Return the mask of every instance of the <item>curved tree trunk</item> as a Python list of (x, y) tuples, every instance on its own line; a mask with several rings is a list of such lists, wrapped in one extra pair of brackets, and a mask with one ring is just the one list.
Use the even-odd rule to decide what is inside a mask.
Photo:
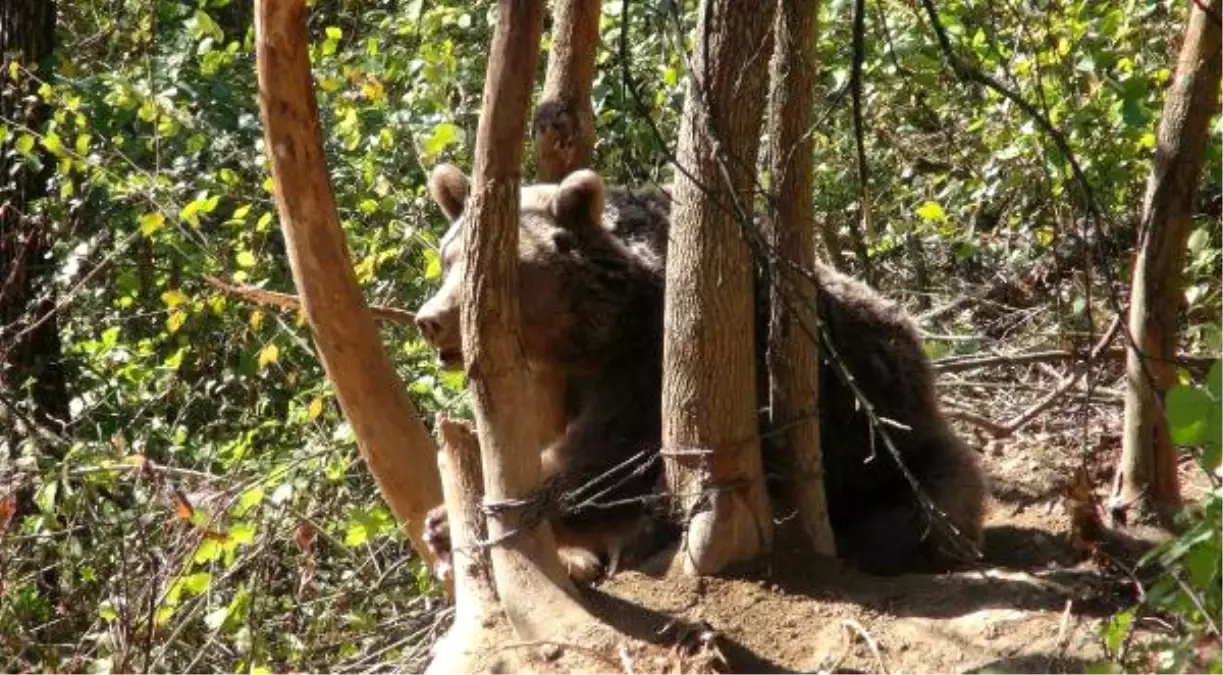
[(795, 511), (804, 534), (816, 552), (835, 557), (835, 544), (827, 510), (819, 436), (819, 367), (816, 318), (817, 290), (815, 286), (814, 140), (809, 131), (814, 118), (818, 3), (813, 0), (779, 0), (774, 34), (775, 46), (771, 68), (769, 127), (773, 207), (769, 244), (777, 260), (771, 277), (768, 343), (769, 405), (772, 429), (782, 430), (778, 441), (785, 469), (781, 491), (787, 507)]
[(327, 171), (307, 51), (304, 0), (258, 0), (256, 14), (256, 56), (264, 132), (275, 184), (275, 197), (293, 276), (323, 367), (335, 388), (338, 401), (355, 434), (360, 451), (396, 518), (404, 525), (414, 550), (428, 559), (431, 555), (421, 533), (425, 514), (442, 500), (433, 443), (393, 370), (356, 281), (338, 220)]
[(1208, 0), (1209, 13), (1194, 3), (1189, 3), (1190, 14), (1171, 89), (1167, 96), (1158, 133), (1158, 144), (1143, 206), (1138, 255), (1134, 265), (1130, 299), (1129, 331), (1133, 341), (1128, 351), (1123, 450), (1113, 502), (1116, 510), (1134, 507), (1140, 516), (1152, 515), (1167, 523), (1180, 506), (1176, 456), (1163, 413), (1163, 399), (1175, 380), (1174, 358), (1177, 339), (1177, 318), (1182, 299), (1185, 255), (1210, 120), (1217, 111), (1220, 89), (1220, 0)]
[(762, 476), (755, 393), (753, 262), (744, 231), (751, 226), (759, 135), (766, 92), (766, 67), (771, 48), (772, 13), (753, 0), (703, 0), (679, 140), (675, 200), (666, 273), (663, 404), (663, 447), (668, 485), (688, 521), (682, 553), (688, 574), (713, 574), (732, 563), (751, 559), (771, 545), (772, 521)]
[(542, 182), (558, 182), (573, 171), (590, 166), (595, 137), (592, 92), (598, 43), (601, 0), (556, 0), (552, 31), (553, 39), (541, 102), (536, 111), (534, 125), (535, 143), (538, 155), (537, 179)]

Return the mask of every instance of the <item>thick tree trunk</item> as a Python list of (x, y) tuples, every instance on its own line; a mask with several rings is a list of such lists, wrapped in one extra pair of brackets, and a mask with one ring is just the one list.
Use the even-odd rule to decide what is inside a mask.
[(778, 443), (785, 469), (781, 493), (787, 507), (795, 511), (802, 530), (816, 552), (834, 557), (835, 543), (828, 516), (819, 439), (819, 365), (816, 321), (814, 183), (814, 140), (808, 132), (813, 123), (815, 100), (815, 51), (818, 5), (814, 0), (779, 0), (774, 35), (775, 44), (771, 69), (769, 124), (773, 208), (769, 244), (777, 259), (771, 277), (768, 341), (769, 404), (772, 428), (780, 431)]
[(553, 39), (541, 102), (536, 112), (534, 124), (535, 143), (538, 156), (537, 179), (542, 182), (558, 182), (575, 170), (589, 167), (594, 145), (594, 113), (591, 99), (598, 43), (601, 0), (556, 0), (552, 31)]
[(442, 499), (432, 440), (393, 371), (354, 275), (338, 220), (327, 171), (307, 52), (304, 0), (258, 0), (256, 14), (256, 56), (265, 138), (276, 187), (275, 196), (293, 276), (323, 367), (335, 387), (337, 398), (357, 437), (358, 447), (392, 511), (406, 529), (413, 548), (426, 559), (431, 556), (421, 533), (426, 513)]
[[(63, 441), (70, 421), (69, 396), (51, 282), (55, 264), (51, 256), (52, 222), (34, 209), (35, 201), (43, 197), (56, 160), (48, 152), (41, 158), (43, 171), (33, 170), (15, 148), (15, 143), (25, 132), (10, 123), (8, 137), (0, 146), (0, 468), (27, 451), (29, 442), (44, 456), (62, 457), (67, 448)], [(42, 81), (53, 81), (51, 57), (56, 19), (56, 3), (52, 0), (6, 0), (0, 4), (0, 118), (40, 131), (48, 114), (47, 106), (34, 95)], [(18, 518), (35, 513), (34, 485), (26, 483), (13, 492), (12, 478), (0, 478), (0, 500), (13, 496)], [(62, 602), (59, 584), (60, 565), (47, 563), (38, 574), (38, 588), (44, 602), (53, 607)], [(35, 642), (55, 642), (55, 621), (35, 630)]]
[(1129, 331), (1133, 340), (1127, 359), (1127, 388), (1123, 450), (1113, 502), (1116, 509), (1135, 507), (1139, 515), (1151, 515), (1167, 522), (1180, 505), (1176, 458), (1163, 413), (1163, 399), (1175, 380), (1174, 356), (1177, 339), (1177, 317), (1182, 300), (1184, 259), (1210, 120), (1217, 110), (1220, 87), (1220, 0), (1209, 0), (1209, 13), (1194, 3), (1189, 3), (1190, 15), (1173, 82), (1168, 93), (1158, 133), (1158, 143), (1144, 201), (1138, 255), (1134, 265), (1130, 299)]
[[(42, 172), (33, 171), (13, 146), (24, 133), (20, 127), (9, 126), (10, 133), (0, 149), (0, 396), (0, 440), (14, 455), (22, 438), (40, 437), (40, 430), (62, 435), (69, 420), (69, 397), (64, 373), (57, 317), (51, 313), (55, 303), (49, 286), (54, 264), (49, 257), (52, 223), (32, 209), (34, 201), (43, 196), (54, 160), (44, 157)], [(0, 4), (0, 53), (4, 58), (0, 72), (0, 117), (38, 131), (48, 115), (46, 106), (33, 95), (41, 81), (52, 81), (50, 54), (53, 47), (56, 7), (52, 0), (10, 0)]]
[(712, 574), (735, 562), (749, 560), (771, 545), (772, 521), (762, 477), (755, 394), (753, 260), (744, 232), (752, 223), (753, 192), (773, 13), (753, 0), (702, 0), (677, 156), (685, 171), (676, 171), (675, 204), (666, 275), (663, 405), (663, 442), (667, 482), (688, 522), (682, 554), (689, 574)]

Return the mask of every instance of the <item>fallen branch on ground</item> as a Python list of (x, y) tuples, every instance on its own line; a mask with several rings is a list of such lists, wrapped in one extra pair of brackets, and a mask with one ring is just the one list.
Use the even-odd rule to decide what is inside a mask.
[[(996, 438), (1009, 437), (1022, 428), (1066, 393), (1077, 386), (1079, 381), (1087, 371), (1087, 367), (1081, 367), (1064, 377), (1052, 391), (1006, 422), (997, 423), (960, 408), (950, 408), (946, 411), (948, 415), (971, 423), (984, 429)], [(1088, 363), (1099, 359), (1118, 332), (1121, 325), (1121, 315), (1115, 315), (1108, 328), (1090, 352)]]
[[(938, 373), (957, 372), (996, 365), (1024, 365), (1036, 363), (1047, 363), (1078, 360), (1086, 356), (1082, 351), (1060, 350), (1043, 351), (1008, 355), (970, 356), (956, 356), (933, 360), (932, 367)], [(1213, 364), (1219, 357), (1178, 355), (1175, 360), (1176, 365), (1191, 368), (1206, 368)], [(1126, 353), (1124, 348), (1105, 349), (1093, 357), (1093, 360), (1105, 359), (1114, 360), (1124, 358)]]
[[(204, 275), (205, 280), (214, 287), (231, 294), (237, 295), (247, 300), (261, 305), (272, 306), (282, 309), (296, 311), (300, 309), (301, 303), (298, 297), (294, 295), (270, 291), (243, 284), (232, 284), (209, 275)], [(370, 304), (369, 309), (375, 318), (401, 325), (410, 326), (415, 326), (415, 314), (404, 309)]]

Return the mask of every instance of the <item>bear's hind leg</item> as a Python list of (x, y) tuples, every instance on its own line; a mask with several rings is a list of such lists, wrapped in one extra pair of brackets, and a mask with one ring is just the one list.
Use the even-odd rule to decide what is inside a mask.
[[(974, 452), (959, 440), (949, 428), (934, 435), (926, 452), (909, 455), (921, 458), (921, 465), (910, 467), (926, 494), (946, 517), (947, 522), (937, 523), (935, 514), (928, 514), (907, 484), (899, 488), (907, 493), (862, 512), (838, 528), (837, 541), (840, 554), (860, 569), (872, 574), (889, 575), (907, 572), (940, 572), (975, 559), (981, 548), (983, 518), (987, 488), (984, 474)], [(947, 530), (948, 523), (954, 527), (958, 535)]]

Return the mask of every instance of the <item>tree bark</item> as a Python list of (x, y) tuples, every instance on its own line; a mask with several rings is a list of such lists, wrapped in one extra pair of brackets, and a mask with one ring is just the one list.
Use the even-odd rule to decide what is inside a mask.
[(535, 143), (538, 156), (537, 179), (542, 182), (556, 183), (575, 170), (590, 167), (595, 138), (592, 93), (598, 43), (601, 0), (555, 0), (553, 25), (553, 43), (549, 58), (541, 102), (536, 112), (534, 125)]
[[(0, 403), (0, 439), (15, 457), (22, 439), (41, 437), (40, 430), (63, 435), (70, 418), (69, 399), (53, 295), (49, 286), (55, 265), (50, 256), (52, 223), (34, 210), (34, 202), (43, 197), (54, 161), (49, 155), (42, 160), (43, 170), (32, 169), (13, 146), (25, 134), (20, 127), (40, 130), (47, 115), (47, 106), (33, 94), (41, 82), (53, 80), (50, 57), (53, 49), (56, 5), (52, 0), (13, 0), (0, 4), (0, 55), (5, 56), (0, 73), (0, 117), (17, 122), (0, 148), (0, 393), (4, 398)], [(14, 59), (18, 67), (15, 80), (10, 69)]]
[(1184, 261), (1210, 119), (1217, 111), (1220, 88), (1220, 0), (1208, 0), (1209, 13), (1196, 3), (1189, 3), (1190, 14), (1171, 89), (1167, 96), (1158, 133), (1158, 143), (1144, 201), (1139, 238), (1139, 250), (1134, 266), (1130, 298), (1129, 332), (1133, 342), (1129, 347), (1123, 449), (1113, 501), (1116, 510), (1134, 506), (1139, 516), (1151, 516), (1168, 523), (1181, 504), (1175, 452), (1163, 412), (1164, 397), (1175, 381), (1175, 350), (1177, 339), (1177, 317), (1182, 300)]
[(384, 498), (405, 528), (413, 548), (432, 566), (431, 555), (421, 532), (426, 512), (442, 500), (432, 440), (395, 375), (355, 278), (337, 215), (326, 167), (320, 125), (307, 52), (304, 0), (258, 0), (256, 14), (256, 53), (261, 112), (275, 187), (275, 196), (294, 281), (324, 369), (335, 388), (338, 402), (353, 428), (359, 448)]
[[(532, 77), (537, 64), (543, 16), (543, 0), (500, 0), (483, 93), (483, 107), (478, 125), (471, 196), (468, 207), (463, 246), (465, 293), (460, 315), (464, 359), (472, 393), (485, 479), (485, 499), (495, 505), (533, 499), (542, 484), (540, 453), (550, 432), (540, 420), (541, 399), (522, 350), (517, 257), (522, 155)], [(576, 591), (559, 559), (548, 520), (534, 517), (532, 508), (510, 507), (490, 514), (488, 526), (494, 577), (508, 620), (522, 639), (542, 639), (575, 624), (594, 621), (576, 601)]]
[(780, 433), (778, 442), (784, 473), (781, 494), (786, 506), (794, 511), (806, 538), (816, 552), (831, 557), (836, 554), (823, 483), (823, 465), (819, 439), (819, 367), (816, 318), (814, 183), (814, 138), (808, 133), (814, 119), (818, 3), (812, 0), (779, 0), (774, 35), (775, 46), (771, 66), (769, 129), (773, 207), (768, 243), (777, 260), (771, 277), (768, 341), (769, 406), (772, 428)]
[[(51, 255), (52, 222), (36, 210), (36, 201), (43, 197), (56, 160), (50, 153), (41, 153), (42, 170), (33, 169), (15, 149), (15, 142), (26, 133), (16, 125), (10, 125), (8, 138), (0, 145), (0, 454), (0, 466), (17, 459), (32, 442), (37, 452), (49, 457), (63, 458), (70, 416), (69, 397), (52, 285), (55, 263)], [(12, 0), (0, 4), (0, 119), (41, 131), (49, 109), (35, 94), (41, 82), (54, 80), (51, 61), (57, 5), (53, 0)], [(22, 485), (12, 493), (11, 479), (0, 480), (0, 498), (13, 497), (17, 519), (37, 512), (32, 484)], [(63, 601), (59, 583), (60, 565), (45, 564), (37, 576), (38, 592), (51, 607)], [(34, 630), (36, 642), (55, 642), (55, 621)], [(15, 80), (11, 66), (18, 66)]]
[(483, 485), (479, 445), (474, 433), (467, 425), (439, 415), (435, 426), (438, 432), (438, 462), (448, 518), (453, 565), (455, 619), (450, 629), (434, 646), (435, 656), (425, 673), (520, 672), (526, 664), (511, 663), (512, 653), (496, 651), (497, 641), (508, 641), (511, 637), (496, 595), (488, 553), (482, 544), (488, 538), (485, 517), (478, 507)]
[(688, 522), (682, 553), (688, 574), (713, 574), (736, 562), (749, 560), (771, 545), (772, 521), (762, 476), (755, 393), (753, 262), (744, 231), (750, 228), (759, 133), (766, 92), (766, 72), (773, 14), (751, 0), (702, 0), (696, 44), (679, 139), (678, 162), (686, 171), (677, 171), (673, 217), (666, 273), (663, 402), (663, 447), (667, 482)]

